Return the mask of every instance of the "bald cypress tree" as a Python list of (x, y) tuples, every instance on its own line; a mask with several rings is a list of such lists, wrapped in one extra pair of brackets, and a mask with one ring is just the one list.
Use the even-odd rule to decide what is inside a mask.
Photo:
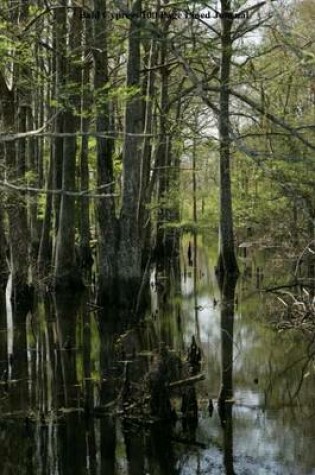
[[(78, 126), (78, 119), (75, 112), (80, 100), (80, 68), (77, 64), (78, 58), (74, 53), (75, 50), (80, 43), (81, 27), (81, 12), (79, 8), (73, 7), (73, 13), (69, 23), (69, 50), (67, 53), (66, 60), (64, 92), (67, 98), (63, 112), (63, 131), (69, 135), (64, 137), (63, 142), (62, 181), (62, 193), (60, 206), (58, 230), (56, 245), (55, 264), (55, 284), (56, 288), (64, 288), (71, 287), (76, 288), (81, 287), (82, 281), (76, 256), (75, 249), (75, 197), (70, 193), (76, 190), (76, 165), (77, 143), (76, 133)], [(76, 88), (72, 91), (73, 86)]]

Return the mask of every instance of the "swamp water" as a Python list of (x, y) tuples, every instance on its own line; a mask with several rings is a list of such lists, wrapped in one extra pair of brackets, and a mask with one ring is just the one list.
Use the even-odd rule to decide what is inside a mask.
[[(52, 295), (44, 299), (38, 297), (33, 309), (27, 313), (13, 314), (9, 300), (3, 296), (1, 303), (0, 346), (0, 475), (44, 474), (59, 475), (71, 474), (138, 475), (252, 474), (315, 475), (315, 408), (314, 347), (294, 331), (275, 332), (267, 321), (271, 305), (256, 291), (257, 279), (241, 277), (236, 285), (233, 323), (233, 306), (228, 298), (229, 292), (220, 296), (211, 260), (200, 248), (195, 269), (186, 262), (177, 283), (174, 275), (160, 275), (157, 286), (153, 274), (150, 289), (151, 306), (138, 322), (130, 325), (130, 313), (120, 314), (114, 308), (100, 310), (93, 304), (90, 295), (61, 297)], [(163, 341), (175, 354), (185, 358), (193, 335), (202, 351), (201, 371), (207, 379), (196, 384), (198, 400), (198, 426), (188, 426), (179, 418), (172, 429), (164, 425), (139, 423), (136, 417), (125, 419), (117, 402), (122, 384), (122, 375), (127, 364), (131, 367), (135, 386), (141, 385), (149, 368), (153, 353)], [(220, 412), (217, 400), (222, 382), (229, 393), (233, 379), (233, 396)], [(180, 416), (180, 401), (175, 396), (173, 403)], [(210, 397), (214, 406), (212, 417), (208, 414)]]

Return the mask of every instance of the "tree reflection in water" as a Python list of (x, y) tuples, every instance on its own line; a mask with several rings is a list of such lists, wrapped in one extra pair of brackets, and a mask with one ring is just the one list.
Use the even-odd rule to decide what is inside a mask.
[(226, 276), (220, 284), (221, 302), (221, 384), (218, 402), (218, 408), (221, 424), (223, 430), (224, 444), (224, 463), (226, 475), (234, 475), (233, 458), (233, 343), (235, 293), (235, 289), (237, 281), (237, 277), (233, 276)]
[[(131, 321), (132, 313), (108, 306), (102, 309), (93, 303), (90, 295), (74, 296), (50, 295), (43, 298), (39, 295), (33, 309), (13, 308), (9, 299), (0, 298), (0, 354), (1, 368), (0, 391), (0, 445), (1, 473), (34, 474), (130, 475), (144, 473), (152, 475), (178, 475), (216, 473), (248, 473), (266, 469), (271, 473), (310, 473), (314, 465), (312, 450), (303, 448), (313, 437), (313, 388), (311, 367), (314, 352), (313, 339), (306, 348), (298, 345), (299, 340), (292, 334), (277, 334), (259, 324), (253, 317), (257, 312), (257, 300), (246, 302), (240, 297), (241, 319), (236, 320), (233, 345), (235, 279), (226, 279), (220, 286), (221, 297), (214, 300), (209, 291), (213, 282), (210, 272), (197, 268), (196, 258), (202, 263), (201, 247), (194, 255), (193, 269), (181, 281), (178, 268), (160, 268), (156, 280), (151, 283), (152, 308), (138, 315), (139, 321)], [(155, 363), (162, 342), (174, 358), (187, 362), (188, 346), (193, 342), (200, 348), (203, 358), (201, 369), (210, 378), (196, 386), (196, 398), (199, 406), (198, 419), (188, 420), (181, 417), (181, 394), (174, 392), (173, 402), (179, 417), (174, 427), (156, 424), (141, 416), (141, 405), (145, 377)], [(305, 468), (301, 461), (291, 472), (279, 465), (277, 452), (268, 455), (272, 446), (289, 461), (293, 452), (286, 440), (294, 435), (295, 453), (304, 454)], [(127, 367), (133, 391), (130, 406), (140, 407), (129, 416), (122, 412), (122, 397)], [(214, 406), (207, 407), (208, 398), (219, 385), (221, 365), (221, 383), (218, 401), (219, 416), (215, 409), (212, 420), (208, 418)], [(234, 368), (234, 389), (233, 384), (233, 350), (235, 345), (243, 349)], [(303, 402), (303, 411), (291, 400), (297, 393)], [(311, 437), (298, 437), (294, 431), (301, 433), (303, 428)], [(174, 364), (175, 381), (183, 379)], [(251, 456), (258, 446), (263, 455)]]

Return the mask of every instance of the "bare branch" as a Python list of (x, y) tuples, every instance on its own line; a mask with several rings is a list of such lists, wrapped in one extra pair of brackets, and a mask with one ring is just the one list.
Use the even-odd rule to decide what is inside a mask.
[(61, 133), (55, 132), (48, 132), (44, 133), (42, 132), (55, 118), (62, 111), (60, 111), (46, 122), (41, 128), (23, 133), (0, 133), (0, 142), (9, 142), (22, 139), (33, 137), (49, 137), (53, 138), (60, 137), (60, 138), (65, 137), (78, 136), (76, 137), (86, 136), (90, 136), (98, 138), (106, 138), (115, 139), (118, 135), (140, 137), (147, 137), (152, 138), (157, 136), (157, 134), (131, 133), (115, 131), (93, 132), (94, 131), (86, 132)]
[[(47, 120), (43, 126), (38, 129), (23, 133), (15, 133), (17, 134), (9, 133), (0, 133), (0, 142), (8, 142), (13, 141), (19, 139), (23, 139), (28, 137), (39, 136), (43, 130), (45, 130), (55, 119), (61, 112), (61, 111), (56, 112), (51, 118)], [(1, 79), (1, 75), (0, 73), (0, 77)]]
[(50, 190), (52, 189), (44, 189), (26, 186), (21, 186), (12, 184), (5, 180), (0, 181), (0, 187), (6, 190), (17, 191), (22, 193), (39, 194), (46, 194), (61, 195), (77, 197), (92, 198), (103, 198), (116, 197), (120, 194), (111, 193), (107, 194), (101, 193), (97, 193), (97, 191), (114, 185), (114, 182), (106, 184), (100, 186), (94, 190), (90, 190), (74, 191), (58, 189)]

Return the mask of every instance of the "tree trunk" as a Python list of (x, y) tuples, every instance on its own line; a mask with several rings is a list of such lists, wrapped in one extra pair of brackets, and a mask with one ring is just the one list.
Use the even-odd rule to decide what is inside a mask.
[[(171, 70), (167, 65), (170, 59), (167, 42), (163, 42), (160, 51), (160, 64), (164, 65), (160, 72), (161, 78), (159, 116), (159, 140), (157, 148), (156, 164), (157, 170), (157, 191), (158, 205), (155, 254), (157, 260), (164, 268), (170, 264), (170, 260), (174, 257), (178, 256), (179, 244), (179, 237), (178, 230), (167, 225), (179, 219), (178, 201), (169, 194), (178, 187), (178, 157), (172, 146), (172, 131), (170, 130), (172, 122), (169, 117), (170, 113), (170, 106), (169, 95)], [(166, 22), (163, 28), (163, 35), (167, 38), (170, 23)], [(181, 105), (179, 99), (175, 122), (177, 123), (180, 117)]]
[[(6, 199), (6, 209), (9, 220), (9, 235), (12, 278), (12, 286), (14, 294), (17, 299), (20, 290), (22, 296), (28, 284), (28, 271), (29, 263), (27, 222), (25, 197), (21, 194), (9, 192)], [(0, 103), (2, 119), (6, 126), (7, 132), (15, 132), (15, 93), (8, 88), (4, 78), (0, 73)], [(23, 178), (22, 156), (17, 156), (14, 141), (8, 141), (5, 145), (5, 154), (7, 178), (9, 182), (13, 182), (18, 178)]]
[[(56, 288), (73, 287), (80, 287), (82, 283), (76, 260), (75, 249), (75, 201), (74, 197), (67, 194), (62, 194), (59, 218), (58, 232), (56, 245), (55, 268), (55, 284)], [(63, 158), (63, 176), (62, 187), (63, 191), (75, 191), (76, 153), (76, 136), (64, 137)], [(74, 120), (72, 113), (66, 112), (64, 117), (67, 133), (75, 133), (76, 129)]]
[(231, 35), (233, 19), (228, 17), (228, 13), (231, 12), (230, 0), (221, 0), (221, 61), (220, 84), (220, 108), (219, 127), (220, 149), (220, 250), (218, 268), (219, 273), (228, 273), (229, 274), (238, 273), (238, 267), (235, 255), (233, 231), (233, 218), (231, 189), (230, 166), (230, 148), (231, 142), (229, 128), (229, 120), (230, 116), (229, 107), (229, 85), (231, 66), (233, 41)]
[(150, 216), (150, 210), (148, 210), (146, 205), (150, 202), (152, 189), (149, 185), (150, 181), (152, 150), (152, 139), (149, 135), (153, 133), (153, 106), (155, 90), (156, 74), (154, 68), (157, 64), (158, 56), (158, 49), (155, 41), (151, 41), (147, 47), (145, 62), (149, 70), (147, 78), (144, 82), (143, 93), (145, 100), (143, 100), (143, 107), (145, 111), (144, 116), (144, 137), (141, 157), (140, 172), (139, 197), (138, 202), (139, 212), (138, 210), (140, 241), (142, 244), (142, 269), (144, 269), (151, 257), (151, 230), (152, 228)]
[[(89, 215), (90, 209), (89, 203), (89, 198), (82, 196), (80, 203), (80, 260), (81, 268), (86, 270), (90, 269), (93, 262), (90, 247), (90, 219)], [(87, 135), (89, 128), (89, 120), (83, 116), (81, 120), (81, 130), (83, 134), (81, 142), (80, 172), (81, 180), (81, 190), (89, 190), (89, 183), (88, 144), (89, 140)], [(82, 77), (84, 89), (89, 83), (89, 67), (85, 67)], [(87, 94), (83, 89), (82, 94), (82, 109), (83, 115), (88, 105)]]
[[(114, 197), (107, 197), (105, 198), (99, 198), (96, 204), (98, 227), (99, 251), (99, 275), (98, 290), (100, 302), (110, 301), (114, 299), (117, 289), (115, 284), (117, 265), (117, 249), (118, 229), (117, 220), (115, 214), (115, 202)], [(110, 124), (110, 105), (108, 99), (104, 101), (104, 95), (106, 98), (106, 90), (102, 92), (102, 102), (98, 101), (99, 90), (108, 82), (107, 29), (106, 17), (101, 17), (95, 24), (95, 48), (93, 48), (93, 53), (95, 65), (94, 84), (96, 98), (96, 132), (108, 132)], [(109, 138), (103, 138), (97, 137), (97, 183), (102, 193), (110, 194), (114, 192), (113, 158), (114, 146), (113, 140)], [(95, 11), (107, 9), (102, 0), (94, 0), (94, 7)]]
[[(47, 276), (52, 272), (52, 264), (54, 261), (53, 248), (55, 252), (55, 237), (57, 233), (58, 227), (60, 196), (47, 193), (45, 197), (45, 206), (44, 217), (42, 225), (38, 257), (38, 272), (40, 278)], [(51, 57), (50, 69), (53, 77), (55, 78), (52, 84), (51, 90), (48, 89), (46, 99), (48, 104), (52, 98), (56, 102), (61, 88), (64, 64), (64, 55), (63, 46), (60, 38), (65, 34), (65, 11), (61, 8), (54, 11), (54, 22), (52, 28), (53, 46), (54, 50)], [(63, 139), (62, 137), (54, 137), (50, 143), (50, 154), (48, 174), (46, 184), (46, 189), (61, 189), (62, 185), (61, 179)], [(39, 185), (43, 187), (43, 162), (42, 155), (44, 152), (44, 145), (40, 140), (39, 145), (39, 159), (40, 163), (39, 172)], [(63, 126), (63, 118), (61, 110), (59, 114), (54, 120), (52, 128), (54, 133), (62, 132)], [(44, 111), (39, 103), (39, 125), (44, 121)], [(51, 107), (50, 114), (56, 113), (56, 108)], [(45, 93), (43, 90), (42, 94), (43, 98)]]
[[(6, 260), (6, 254), (7, 244), (5, 234), (4, 224), (3, 217), (4, 219), (2, 204), (0, 206), (0, 290), (3, 290), (5, 287), (7, 282), (9, 271), (8, 273), (8, 268)], [(1, 192), (0, 197), (0, 203), (3, 203), (3, 196)]]
[[(52, 194), (48, 193), (46, 196), (44, 219), (42, 227), (40, 243), (38, 257), (38, 272), (40, 277), (43, 277), (49, 274), (51, 270), (52, 250), (52, 244), (51, 233), (52, 221), (51, 217), (53, 208), (53, 199)], [(53, 159), (52, 155), (53, 151), (51, 149), (51, 154), (49, 168), (47, 183), (47, 188), (52, 190), (53, 184), (53, 165), (52, 163)]]
[[(181, 151), (176, 150), (173, 139), (176, 141), (176, 131), (174, 136), (172, 131), (169, 137), (169, 144), (168, 153), (170, 157), (169, 163), (171, 167), (169, 171), (168, 190), (173, 192), (180, 189), (180, 181), (179, 177), (180, 169), (180, 157)], [(177, 263), (172, 262), (172, 265), (179, 266), (180, 244), (180, 239), (181, 233), (180, 229), (175, 226), (173, 227), (165, 228), (165, 235), (164, 239), (166, 243), (166, 247), (168, 250), (168, 254), (172, 261), (177, 260)], [(172, 195), (171, 200), (167, 214), (167, 221), (171, 223), (178, 223), (180, 220), (180, 197), (177, 193)], [(179, 124), (181, 117), (182, 105), (180, 99), (177, 104), (176, 119), (176, 123)]]
[[(140, 182), (140, 166), (141, 146), (142, 140), (139, 136), (143, 131), (143, 115), (141, 95), (140, 91), (141, 87), (140, 80), (140, 66), (141, 62), (140, 53), (140, 31), (137, 19), (131, 18), (130, 23), (128, 49), (127, 72), (127, 80), (126, 84), (127, 88), (135, 88), (139, 90), (127, 102), (125, 114), (125, 136), (123, 150), (123, 187), (122, 206), (120, 216), (120, 233), (118, 274), (121, 281), (127, 283), (126, 290), (131, 297), (139, 286), (139, 282), (141, 278), (141, 246), (139, 229), (138, 210), (138, 205)], [(139, 13), (141, 10), (141, 0), (136, 0), (133, 4), (132, 13)]]
[[(30, 230), (31, 250), (31, 254), (32, 260), (36, 260), (38, 255), (39, 245), (40, 240), (39, 237), (39, 230), (37, 214), (38, 203), (37, 199), (33, 196), (29, 194), (29, 224)], [(32, 175), (29, 181), (29, 185), (34, 187), (38, 186), (38, 138), (30, 138), (28, 141), (28, 168)], [(31, 104), (27, 112), (27, 118), (28, 130), (31, 130), (35, 128), (35, 122), (33, 119)]]
[[(82, 287), (82, 281), (77, 262), (75, 250), (75, 197), (67, 193), (75, 190), (76, 158), (76, 143), (77, 119), (73, 111), (78, 105), (81, 96), (73, 94), (68, 99), (69, 103), (64, 114), (64, 131), (71, 135), (64, 137), (63, 144), (62, 188), (63, 192), (61, 200), (56, 248), (55, 263), (55, 287), (59, 289), (64, 288), (78, 288)], [(69, 43), (71, 58), (79, 60), (72, 55), (80, 42), (81, 24), (80, 9), (74, 7), (69, 34)], [(71, 62), (68, 57), (66, 74), (70, 85), (76, 84), (80, 91), (80, 70), (76, 64)]]
[[(165, 237), (165, 226), (167, 219), (167, 206), (169, 206), (167, 202), (168, 180), (170, 160), (169, 137), (167, 119), (168, 106), (169, 72), (168, 68), (165, 66), (161, 71), (160, 107), (159, 128), (159, 142), (157, 148), (157, 156), (156, 160), (158, 181), (157, 183), (158, 206), (155, 254), (158, 261), (163, 261), (170, 257), (170, 253), (166, 246)], [(161, 64), (165, 64), (167, 60), (167, 46), (164, 42), (161, 47), (160, 60)], [(167, 34), (167, 28), (164, 33)]]
[[(62, 1), (64, 8), (57, 8), (54, 12), (54, 19), (53, 42), (54, 49), (52, 61), (52, 74), (56, 77), (53, 86), (53, 98), (56, 102), (61, 101), (66, 74), (65, 67), (65, 53), (66, 23), (66, 15), (67, 11), (65, 7), (65, 0)], [(63, 137), (57, 136), (53, 139), (53, 189), (61, 190), (62, 186), (63, 145)], [(53, 232), (53, 249), (54, 251), (53, 260), (55, 260), (55, 255), (56, 247), (55, 242), (58, 232), (60, 207), (61, 199), (60, 195), (57, 194), (53, 196), (53, 209), (54, 213)], [(54, 121), (54, 131), (56, 134), (60, 134), (64, 132), (63, 128), (64, 124), (64, 117), (61, 109)]]

